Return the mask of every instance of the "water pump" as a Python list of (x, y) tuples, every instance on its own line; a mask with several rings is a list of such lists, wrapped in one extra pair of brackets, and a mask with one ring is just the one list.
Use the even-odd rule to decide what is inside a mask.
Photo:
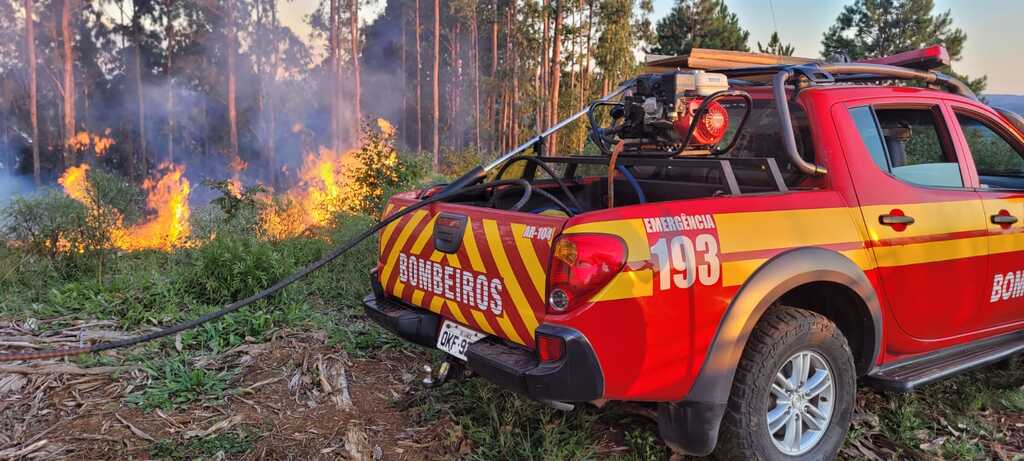
[[(666, 153), (673, 156), (683, 152), (691, 154), (709, 154), (724, 138), (730, 127), (730, 114), (719, 100), (729, 97), (741, 97), (749, 102), (749, 94), (737, 91), (730, 91), (728, 79), (724, 74), (695, 70), (641, 75), (636, 78), (633, 86), (617, 103), (599, 102), (592, 105), (591, 109), (602, 106), (611, 106), (612, 125), (594, 129), (591, 137), (606, 154), (610, 146), (624, 141), (626, 151), (650, 154)], [(596, 128), (595, 118), (591, 112), (591, 124)]]

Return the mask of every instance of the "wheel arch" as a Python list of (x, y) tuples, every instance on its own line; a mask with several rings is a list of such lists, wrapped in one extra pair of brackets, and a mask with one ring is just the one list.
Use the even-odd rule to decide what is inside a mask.
[[(863, 329), (850, 330), (850, 326), (839, 325), (842, 332), (858, 331), (863, 337), (850, 339), (861, 351), (854, 350), (858, 372), (865, 373), (874, 367), (880, 354), (883, 330), (881, 305), (876, 292), (863, 270), (847, 257), (835, 251), (816, 247), (805, 247), (784, 252), (768, 260), (747, 280), (734, 297), (720, 323), (699, 373), (684, 401), (715, 403), (727, 403), (737, 366), (752, 331), (768, 309), (779, 301), (820, 313), (837, 323), (838, 316), (846, 315), (863, 322)], [(855, 314), (842, 309), (830, 310), (799, 305), (820, 298), (821, 293), (832, 294), (844, 293), (847, 297), (841, 300), (859, 311)]]

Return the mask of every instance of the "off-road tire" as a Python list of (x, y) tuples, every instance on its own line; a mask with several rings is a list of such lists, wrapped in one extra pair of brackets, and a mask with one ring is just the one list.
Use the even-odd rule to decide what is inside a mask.
[[(805, 461), (833, 459), (841, 447), (849, 427), (855, 401), (856, 375), (852, 354), (846, 339), (836, 326), (824, 316), (805, 310), (782, 306), (773, 306), (758, 323), (748, 341), (737, 370), (719, 435), (719, 441), (714, 457), (720, 460)], [(776, 447), (768, 431), (766, 418), (770, 403), (770, 389), (776, 374), (791, 357), (802, 351), (811, 351), (824, 358), (832, 374), (834, 390), (832, 415), (828, 427), (817, 444), (808, 452), (795, 456), (786, 454)]]

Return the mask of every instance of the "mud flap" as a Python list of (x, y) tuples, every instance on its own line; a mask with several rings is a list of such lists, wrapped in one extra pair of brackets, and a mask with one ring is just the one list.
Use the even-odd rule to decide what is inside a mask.
[(702, 456), (709, 455), (716, 447), (720, 424), (727, 405), (715, 403), (682, 401), (683, 402), (665, 403), (659, 405), (657, 421), (661, 437), (674, 451), (689, 455)]

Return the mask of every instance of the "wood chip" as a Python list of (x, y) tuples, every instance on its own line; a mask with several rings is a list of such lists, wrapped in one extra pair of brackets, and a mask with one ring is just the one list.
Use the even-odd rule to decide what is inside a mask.
[(21, 448), (13, 448), (1, 451), (0, 452), (0, 459), (17, 459), (28, 455), (40, 449), (49, 443), (47, 439), (43, 439)]
[(185, 432), (184, 436), (187, 438), (192, 438), (197, 437), (204, 438), (218, 432), (229, 428), (242, 422), (244, 417), (236, 415), (222, 420), (205, 430), (199, 431), (191, 431)]
[(138, 437), (151, 442), (156, 442), (156, 439), (136, 427), (127, 421), (118, 414), (114, 412), (114, 416), (123, 424), (128, 427), (131, 432)]

